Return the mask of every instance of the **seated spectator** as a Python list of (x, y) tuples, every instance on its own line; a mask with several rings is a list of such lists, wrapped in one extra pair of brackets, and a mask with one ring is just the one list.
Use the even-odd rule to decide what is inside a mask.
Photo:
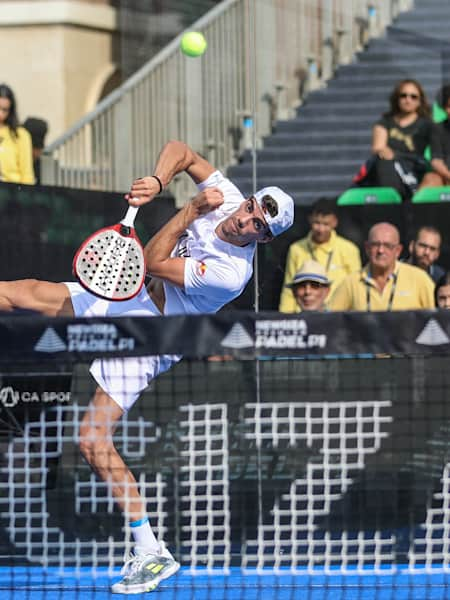
[(435, 299), (436, 307), (443, 309), (450, 309), (450, 271), (446, 271), (443, 275), (438, 281), (435, 288)]
[(313, 260), (308, 260), (304, 262), (302, 267), (295, 275), (292, 282), (288, 284), (301, 311), (324, 311), (326, 300), (330, 290), (331, 283), (327, 276), (325, 269), (321, 264)]
[(410, 242), (409, 247), (409, 251), (410, 255), (406, 262), (425, 270), (435, 283), (445, 274), (444, 269), (435, 262), (439, 257), (441, 246), (441, 234), (437, 229), (431, 226), (422, 226), (418, 231), (415, 239)]
[(33, 168), (31, 135), (23, 127), (19, 126), (16, 105), (16, 101), (12, 90), (6, 84), (0, 84), (0, 181), (7, 182), (27, 184), (35, 184), (35, 178)]
[(331, 283), (331, 291), (333, 291), (338, 283), (349, 274), (361, 269), (361, 261), (358, 247), (352, 242), (338, 235), (335, 230), (338, 224), (337, 207), (334, 199), (320, 198), (313, 205), (309, 219), (310, 225), (310, 230), (307, 236), (293, 243), (289, 248), (287, 256), (284, 282), (281, 294), (279, 306), (280, 312), (289, 313), (294, 313), (300, 310), (289, 284), (293, 282), (294, 277), (306, 260), (315, 260), (324, 267), (325, 273)]
[(404, 199), (410, 199), (428, 168), (428, 164), (424, 157), (424, 152), (431, 139), (432, 122), (430, 118), (430, 108), (423, 89), (417, 81), (410, 79), (406, 79), (397, 84), (390, 96), (390, 108), (374, 126), (372, 134), (372, 156), (362, 168), (353, 181), (359, 185), (370, 186), (394, 187)]
[(29, 117), (24, 121), (23, 126), (31, 135), (32, 143), (33, 166), (36, 179), (36, 183), (41, 183), (41, 178), (40, 159), (45, 143), (45, 139), (48, 129), (48, 125), (46, 121), (42, 119), (33, 117)]
[(423, 269), (398, 261), (402, 249), (399, 233), (396, 227), (389, 223), (380, 222), (374, 225), (370, 230), (365, 247), (368, 258), (368, 263), (361, 272), (350, 275), (344, 279), (332, 296), (328, 304), (330, 310), (339, 311), (381, 311), (427, 309), (434, 308), (434, 283)]
[(427, 172), (422, 181), (420, 187), (445, 186), (450, 185), (450, 83), (442, 87), (440, 94), (441, 105), (449, 117), (441, 123), (434, 123), (431, 136), (431, 164), (433, 171)]

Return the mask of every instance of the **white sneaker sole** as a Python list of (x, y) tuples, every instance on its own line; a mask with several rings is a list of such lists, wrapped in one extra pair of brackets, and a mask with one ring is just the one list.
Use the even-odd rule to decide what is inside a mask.
[(135, 594), (149, 592), (154, 591), (161, 581), (168, 578), (173, 575), (178, 571), (180, 567), (179, 563), (175, 561), (173, 565), (165, 570), (161, 575), (156, 577), (150, 582), (138, 584), (130, 585), (126, 585), (121, 582), (116, 583), (111, 586), (111, 593), (130, 594)]

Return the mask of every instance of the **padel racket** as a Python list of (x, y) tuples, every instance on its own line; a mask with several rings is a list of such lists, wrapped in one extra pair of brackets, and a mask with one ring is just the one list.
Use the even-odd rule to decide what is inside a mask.
[(139, 207), (129, 206), (125, 217), (118, 224), (98, 230), (85, 240), (76, 253), (73, 262), (73, 271), (82, 286), (89, 291), (102, 298), (115, 301), (124, 301), (137, 295), (142, 287), (146, 272), (143, 248), (133, 226), (136, 215)]

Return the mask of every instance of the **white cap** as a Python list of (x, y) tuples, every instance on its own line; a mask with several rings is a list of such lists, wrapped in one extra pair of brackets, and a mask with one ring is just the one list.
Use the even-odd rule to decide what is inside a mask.
[(272, 234), (276, 236), (288, 229), (293, 224), (294, 216), (294, 203), (292, 197), (287, 194), (277, 187), (271, 186), (262, 189), (255, 193), (254, 197), (263, 211), (265, 219)]
[(325, 268), (319, 263), (313, 260), (306, 260), (303, 264), (300, 270), (295, 275), (291, 283), (285, 285), (288, 287), (294, 287), (299, 284), (305, 282), (315, 282), (324, 286), (330, 286), (331, 282), (328, 278)]

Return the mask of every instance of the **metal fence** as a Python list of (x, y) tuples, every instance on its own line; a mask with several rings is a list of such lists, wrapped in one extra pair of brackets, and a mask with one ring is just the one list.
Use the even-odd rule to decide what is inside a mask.
[[(245, 149), (259, 147), (277, 119), (289, 118), (308, 92), (324, 84), (332, 75), (336, 66), (348, 62), (369, 38), (380, 34), (400, 11), (410, 8), (413, 0), (224, 0), (190, 28), (203, 32), (208, 41), (208, 49), (201, 58), (187, 58), (179, 49), (180, 36), (63, 135), (46, 148), (42, 160), (42, 184), (110, 191), (126, 191), (133, 179), (151, 172), (159, 151), (165, 142), (172, 138), (182, 139), (220, 168), (233, 164)], [(177, 178), (170, 189), (180, 203), (190, 191), (187, 178)]]

